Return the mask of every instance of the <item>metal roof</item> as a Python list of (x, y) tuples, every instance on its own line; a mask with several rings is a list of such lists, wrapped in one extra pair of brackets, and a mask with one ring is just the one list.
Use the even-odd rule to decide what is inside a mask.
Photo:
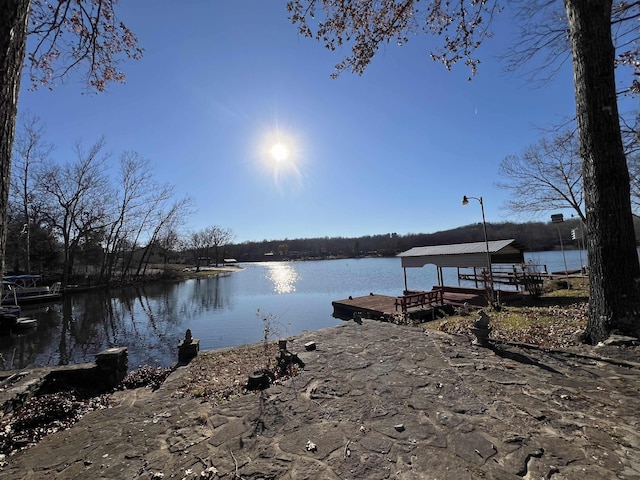
[[(483, 242), (473, 242), (469, 243), (416, 247), (398, 254), (402, 262), (402, 267), (421, 267), (427, 264), (434, 264), (439, 267), (472, 267), (487, 266), (487, 245)], [(514, 239), (488, 241), (488, 247), (492, 263), (508, 263), (515, 264), (524, 262), (524, 248), (516, 244)]]
[[(441, 255), (449, 255), (470, 254), (481, 253), (486, 254), (487, 248), (485, 242), (475, 242), (471, 243), (455, 244), (418, 247), (414, 247), (397, 255), (400, 257), (424, 256)], [(490, 241), (488, 243), (490, 253), (494, 253), (498, 252), (515, 241), (513, 238), (508, 240)]]

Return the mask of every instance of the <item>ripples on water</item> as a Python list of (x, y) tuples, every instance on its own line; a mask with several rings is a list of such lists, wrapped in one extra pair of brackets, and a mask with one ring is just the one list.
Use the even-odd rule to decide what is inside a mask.
[(296, 283), (298, 279), (298, 274), (294, 265), (290, 262), (278, 262), (276, 263), (272, 263), (266, 266), (268, 270), (267, 279), (273, 283), (275, 293), (282, 294), (295, 292), (296, 288)]
[[(285, 337), (303, 332), (333, 326), (343, 321), (333, 317), (331, 301), (374, 293), (397, 296), (404, 290), (404, 275), (398, 258), (368, 258), (306, 262), (268, 262), (243, 265), (244, 270), (223, 276), (204, 277), (173, 284), (157, 284), (114, 291), (99, 291), (65, 296), (62, 302), (27, 310), (23, 314), (38, 318), (37, 328), (19, 336), (0, 336), (0, 365), (4, 370), (34, 366), (74, 364), (93, 361), (96, 353), (114, 346), (128, 346), (130, 369), (145, 364), (156, 366), (169, 366), (176, 361), (178, 343), (189, 327), (203, 350), (260, 342), (263, 336), (263, 323), (257, 311), (273, 317), (275, 328)], [(431, 265), (420, 269), (407, 269), (407, 285), (409, 289), (429, 289), (437, 283), (435, 267)], [(548, 264), (549, 271), (561, 270), (563, 262), (561, 252), (543, 252), (529, 255), (534, 262)], [(457, 285), (456, 269), (445, 269), (445, 284)], [(567, 252), (568, 268), (579, 268), (578, 252)]]

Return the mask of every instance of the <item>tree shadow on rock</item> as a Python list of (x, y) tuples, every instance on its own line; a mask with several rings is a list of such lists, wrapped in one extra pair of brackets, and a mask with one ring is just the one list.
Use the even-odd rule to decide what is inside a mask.
[(488, 347), (499, 357), (509, 359), (522, 364), (535, 366), (541, 369), (554, 374), (558, 374), (562, 375), (563, 373), (530, 357), (520, 353), (508, 350), (502, 346), (492, 345)]

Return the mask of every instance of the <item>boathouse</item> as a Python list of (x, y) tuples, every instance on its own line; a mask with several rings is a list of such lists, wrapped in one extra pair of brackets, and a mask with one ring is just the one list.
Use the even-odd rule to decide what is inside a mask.
[(405, 291), (409, 290), (406, 278), (406, 268), (421, 268), (428, 264), (434, 264), (437, 268), (438, 285), (443, 287), (443, 268), (474, 268), (489, 269), (489, 262), (492, 266), (496, 264), (521, 265), (525, 263), (524, 256), (524, 247), (517, 244), (514, 239), (492, 241), (430, 246), (420, 247), (414, 247), (398, 255), (401, 259), (401, 264), (404, 271)]
[[(512, 239), (484, 242), (416, 247), (396, 255), (401, 259), (401, 265), (404, 271), (404, 290), (402, 296), (392, 297), (372, 293), (366, 297), (349, 298), (332, 302), (335, 316), (346, 318), (356, 314), (365, 314), (372, 318), (388, 318), (398, 313), (407, 314), (415, 318), (433, 317), (437, 309), (448, 306), (452, 308), (459, 306), (484, 306), (493, 301), (501, 302), (506, 297), (516, 297), (521, 288), (542, 285), (542, 278), (538, 273), (529, 271), (524, 258), (524, 247)], [(425, 291), (423, 286), (408, 287), (406, 268), (421, 268), (431, 263), (437, 267), (437, 285), (430, 286), (431, 290)], [(444, 286), (443, 268), (457, 268), (459, 286)], [(475, 282), (475, 287), (460, 287), (460, 280)], [(494, 290), (499, 285), (509, 285), (509, 290), (504, 291)]]

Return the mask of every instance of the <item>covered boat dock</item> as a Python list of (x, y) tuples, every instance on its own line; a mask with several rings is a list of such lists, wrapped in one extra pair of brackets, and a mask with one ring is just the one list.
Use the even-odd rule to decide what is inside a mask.
[[(443, 307), (458, 307), (466, 305), (479, 307), (486, 306), (492, 297), (500, 303), (508, 297), (520, 296), (523, 291), (537, 288), (542, 285), (544, 275), (524, 263), (524, 247), (516, 243), (514, 239), (496, 241), (416, 247), (399, 254), (404, 272), (404, 290), (402, 296), (394, 297), (374, 294), (332, 302), (334, 307), (334, 315), (343, 317), (351, 313), (361, 313), (374, 317), (387, 317), (399, 314), (407, 314), (414, 317), (432, 315), (436, 309)], [(436, 265), (438, 285), (432, 286), (432, 290), (426, 290), (407, 285), (406, 268), (421, 268), (429, 264)], [(458, 286), (444, 285), (443, 268), (457, 268)], [(475, 287), (461, 287), (461, 280), (474, 282)], [(505, 290), (495, 289), (501, 285), (510, 287)]]
[[(405, 291), (409, 290), (406, 278), (406, 268), (421, 268), (428, 264), (434, 264), (437, 268), (438, 286), (444, 286), (443, 273), (443, 268), (458, 268), (458, 278), (461, 278), (460, 269), (473, 269), (477, 278), (486, 278), (490, 281), (489, 274), (493, 272), (493, 265), (508, 265), (512, 266), (511, 270), (506, 272), (501, 268), (493, 277), (493, 283), (503, 283), (516, 284), (518, 270), (515, 266), (525, 264), (524, 255), (524, 247), (516, 243), (514, 239), (492, 241), (418, 247), (416, 247), (399, 254), (405, 274)], [(482, 274), (477, 274), (479, 268)]]
[[(429, 264), (436, 265), (438, 286), (433, 286), (433, 290), (441, 290), (451, 304), (478, 304), (477, 297), (483, 296), (485, 306), (491, 297), (498, 301), (502, 298), (526, 291), (535, 290), (543, 284), (543, 274), (534, 266), (525, 264), (524, 253), (525, 248), (513, 239), (495, 240), (495, 241), (416, 247), (399, 254), (404, 272), (404, 295), (412, 295), (417, 291), (407, 285), (406, 268), (421, 268)], [(443, 268), (457, 268), (458, 286), (444, 285)], [(474, 287), (460, 287), (463, 279), (474, 283)], [(500, 286), (509, 286), (502, 290)]]

